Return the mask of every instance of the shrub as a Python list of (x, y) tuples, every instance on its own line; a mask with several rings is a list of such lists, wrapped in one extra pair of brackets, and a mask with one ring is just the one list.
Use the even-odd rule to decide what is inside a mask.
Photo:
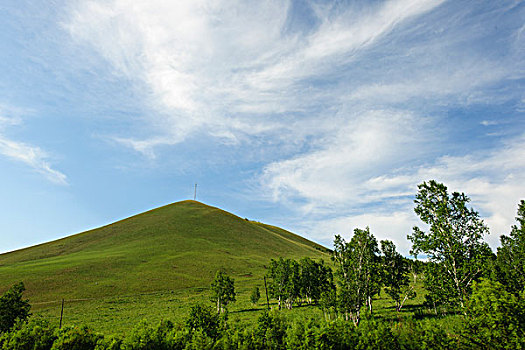
[(84, 327), (65, 327), (61, 329), (56, 330), (55, 334), (56, 338), (50, 350), (93, 350), (96, 346), (99, 340), (103, 338), (102, 336), (94, 333), (87, 327), (83, 326)]
[(390, 328), (385, 322), (379, 322), (372, 318), (364, 319), (358, 327), (359, 339), (357, 349), (381, 349), (390, 350), (398, 349), (399, 347), (397, 340)]
[(123, 348), (127, 350), (160, 350), (183, 349), (186, 338), (182, 333), (181, 329), (174, 326), (172, 322), (168, 321), (162, 321), (155, 327), (149, 326), (146, 321), (141, 321), (132, 331), (128, 337), (124, 340)]
[(323, 323), (319, 329), (316, 336), (316, 343), (317, 349), (354, 349), (358, 343), (358, 338), (357, 329), (352, 322), (345, 321), (341, 319), (337, 319), (333, 321)]
[(521, 299), (506, 291), (504, 287), (498, 282), (487, 280), (483, 280), (474, 284), (473, 291), (467, 306), (467, 321), (464, 329), (462, 333), (462, 339), (468, 346), (479, 347), (487, 346), (487, 344), (497, 344), (497, 347), (504, 349), (520, 349), (525, 348), (525, 304), (524, 300), (525, 294), (523, 291)]
[(398, 324), (392, 329), (397, 338), (400, 349), (412, 350), (449, 349), (457, 348), (457, 344), (454, 343), (454, 339), (450, 337), (444, 329), (434, 320), (426, 320), (416, 321), (409, 319), (401, 323)]
[(14, 285), (0, 297), (0, 333), (8, 331), (17, 321), (24, 321), (28, 318), (30, 314), (29, 312), (31, 307), (28, 300), (22, 300), (22, 295), (25, 288), (23, 282)]
[(208, 337), (215, 339), (219, 336), (219, 332), (220, 320), (219, 315), (213, 312), (212, 308), (202, 305), (198, 304), (191, 307), (189, 315), (186, 321), (186, 327), (191, 336), (194, 332), (201, 331)]
[(253, 331), (253, 346), (258, 349), (262, 348), (267, 349), (280, 349), (284, 348), (287, 325), (283, 317), (277, 313), (265, 311), (258, 319), (257, 327)]
[(56, 338), (54, 328), (49, 326), (48, 321), (38, 320), (33, 320), (29, 322), (20, 322), (15, 325), (10, 332), (5, 332), (1, 338), (0, 336), (0, 349), (5, 350), (47, 350), (51, 348)]

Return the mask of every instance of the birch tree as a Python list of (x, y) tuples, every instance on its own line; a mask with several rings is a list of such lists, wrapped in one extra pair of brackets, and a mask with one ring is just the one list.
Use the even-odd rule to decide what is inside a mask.
[(449, 302), (460, 306), (463, 310), (473, 282), (482, 275), (488, 258), (493, 255), (487, 243), (483, 241), (484, 235), (488, 234), (488, 228), (475, 210), (466, 205), (471, 201), (464, 193), (453, 192), (449, 194), (445, 185), (432, 180), (418, 185), (419, 191), (416, 196), (415, 202), (416, 206), (414, 210), (419, 217), (429, 228), (427, 233), (418, 227), (414, 227), (412, 235), (408, 235), (408, 239), (413, 243), (411, 253), (416, 256), (420, 253), (426, 255), (429, 261), (437, 265), (428, 264), (434, 268), (432, 278), (437, 278), (443, 285), (443, 290), (453, 291), (453, 299)]
[(367, 227), (365, 230), (359, 229), (354, 229), (354, 234), (350, 241), (346, 242), (341, 236), (336, 235), (334, 242), (333, 260), (337, 266), (336, 271), (339, 277), (339, 306), (346, 319), (352, 319), (355, 325), (358, 325), (361, 315), (361, 307), (366, 305), (372, 313), (372, 297), (380, 292), (380, 273), (379, 252), (377, 241)]
[(226, 307), (229, 302), (233, 302), (236, 300), (235, 295), (234, 280), (227, 275), (222, 271), (217, 271), (214, 281), (211, 284), (211, 289), (212, 293), (211, 300), (216, 302), (217, 309), (217, 313), (224, 312)]
[(399, 253), (396, 250), (395, 244), (391, 241), (387, 240), (381, 240), (382, 262), (382, 268), (383, 272), (382, 277), (383, 284), (385, 288), (385, 292), (394, 300), (396, 307), (396, 311), (400, 311), (406, 301), (407, 300), (415, 297), (414, 287), (416, 280), (413, 285), (410, 285), (410, 279), (409, 275), (410, 267), (410, 262)]
[(498, 279), (505, 287), (508, 291), (516, 295), (523, 291), (525, 287), (525, 200), (521, 200), (518, 207), (516, 220), (518, 224), (512, 226), (511, 231), (509, 236), (502, 235), (500, 238), (501, 244), (497, 251), (496, 271), (496, 275)]

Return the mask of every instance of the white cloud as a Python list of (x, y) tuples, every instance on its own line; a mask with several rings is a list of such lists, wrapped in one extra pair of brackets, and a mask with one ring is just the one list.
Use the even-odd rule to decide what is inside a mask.
[[(143, 120), (151, 134), (116, 136), (112, 139), (153, 159), (156, 147), (181, 143), (194, 134), (209, 135), (217, 142), (246, 147), (243, 152), (248, 153), (265, 142), (282, 145), (282, 151), (263, 169), (260, 181), (268, 198), (301, 208), (300, 212), (320, 220), (318, 227), (342, 227), (345, 223), (372, 221), (368, 224), (386, 232), (391, 220), (394, 239), (401, 243), (413, 224), (413, 216), (401, 214), (412, 211), (411, 198), (419, 182), (434, 178), (470, 195), (496, 233), (505, 232), (513, 217), (524, 166), (518, 162), (501, 163), (508, 153), (523, 157), (519, 150), (519, 138), (496, 149), (464, 155), (446, 155), (448, 121), (443, 110), (519, 100), (524, 104), (520, 89), (501, 87), (523, 78), (522, 22), (516, 14), (516, 2), (463, 5), (454, 2), (423, 0), (394, 0), (371, 4), (319, 5), (311, 1), (312, 17), (306, 26), (292, 26), (293, 3), (273, 0), (254, 2), (189, 0), (170, 2), (159, 0), (76, 1), (64, 26), (74, 39), (97, 52), (115, 73), (128, 78), (136, 89), (141, 91), (152, 113)], [(472, 125), (492, 126), (495, 121), (469, 115)], [(507, 18), (505, 33), (512, 31), (512, 38), (492, 29)]]
[[(0, 115), (0, 155), (25, 164), (29, 166), (39, 173), (45, 176), (49, 180), (57, 184), (66, 185), (67, 183), (67, 179), (66, 175), (52, 168), (47, 159), (49, 158), (47, 154), (38, 147), (26, 144), (25, 143), (11, 140), (2, 134), (4, 130), (7, 126), (17, 125), (21, 123), (21, 119), (17, 116), (13, 117), (8, 117), (4, 115)], [(6, 109), (4, 105), (2, 109)]]
[[(319, 149), (287, 160), (274, 162), (264, 168), (261, 181), (263, 186), (269, 190), (274, 200), (300, 197), (307, 201), (302, 210), (309, 211), (314, 210), (319, 211), (326, 207), (332, 208), (345, 206), (350, 202), (355, 204), (368, 202), (378, 196), (373, 186), (362, 186), (372, 174), (381, 174), (419, 157), (425, 149), (425, 144), (432, 138), (425, 130), (429, 127), (427, 119), (415, 117), (410, 112), (396, 111), (369, 111), (357, 116), (351, 121), (342, 120), (333, 127), (337, 130), (329, 134)], [(389, 196), (383, 188), (380, 196)]]
[[(392, 238), (406, 255), (409, 249), (406, 237), (415, 223), (420, 225), (413, 214), (413, 196), (417, 191), (417, 184), (432, 179), (446, 184), (451, 192), (456, 191), (466, 193), (472, 200), (471, 205), (479, 212), (490, 228), (491, 235), (486, 238), (492, 247), (497, 247), (500, 234), (507, 234), (513, 224), (518, 202), (525, 197), (525, 134), (507, 141), (496, 149), (460, 156), (443, 156), (426, 165), (412, 168), (398, 167), (387, 161), (388, 156), (382, 159), (383, 165), (392, 166), (388, 169), (369, 168), (361, 166), (359, 158), (351, 157), (342, 157), (337, 165), (329, 167), (316, 167), (311, 164), (320, 164), (315, 153), (295, 160), (294, 167), (278, 164), (274, 164), (267, 169), (264, 180), (274, 195), (275, 200), (288, 200), (287, 196), (297, 195), (306, 202), (303, 206), (310, 209), (315, 208), (315, 213), (325, 212), (326, 216), (316, 216), (298, 227), (304, 232), (309, 232), (313, 237), (326, 243), (330, 243), (334, 233), (342, 233), (348, 236), (355, 227), (370, 226), (379, 239)], [(356, 164), (360, 176), (348, 172)], [(327, 203), (326, 193), (334, 193), (338, 194), (329, 197), (331, 202)], [(397, 147), (395, 145), (383, 145), (388, 149)], [(308, 174), (300, 173), (303, 169), (308, 169)], [(272, 185), (277, 186), (280, 191), (275, 190)], [(365, 156), (363, 162), (369, 157)]]
[(352, 237), (354, 227), (363, 229), (368, 226), (371, 233), (375, 236), (378, 241), (385, 240), (392, 240), (395, 244), (398, 250), (408, 257), (411, 247), (410, 243), (406, 238), (407, 234), (411, 233), (412, 226), (419, 224), (416, 216), (410, 210), (387, 213), (369, 213), (354, 215), (345, 215), (334, 218), (318, 221), (307, 222), (302, 228), (319, 240), (330, 246), (333, 241), (335, 235), (338, 234), (348, 240)]
[(308, 80), (333, 72), (405, 21), (425, 13), (440, 5), (442, 1), (394, 0), (376, 6), (372, 9), (334, 8), (328, 11), (317, 11), (317, 23), (311, 31), (291, 30), (287, 27), (291, 6), (290, 2), (268, 0), (249, 4), (241, 2), (178, 1), (174, 3), (162, 1), (134, 1), (131, 5), (128, 1), (117, 0), (109, 2), (85, 1), (71, 7), (69, 22), (63, 24), (75, 39), (92, 47), (120, 74), (135, 82), (137, 89), (142, 89), (156, 112), (154, 118), (145, 120), (157, 128), (157, 135), (139, 140), (129, 138), (123, 143), (151, 156), (154, 148), (161, 144), (176, 144), (186, 139), (188, 135), (202, 129), (227, 142), (236, 142), (248, 135), (286, 130), (290, 120), (285, 114), (302, 113), (314, 118), (319, 113), (311, 111), (336, 100), (342, 93), (314, 87)]

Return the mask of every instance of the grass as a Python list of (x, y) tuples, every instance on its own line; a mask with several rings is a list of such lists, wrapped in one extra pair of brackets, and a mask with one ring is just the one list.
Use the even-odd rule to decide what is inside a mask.
[[(51, 323), (59, 324), (61, 300), (65, 298), (64, 325), (87, 325), (104, 334), (126, 335), (141, 319), (153, 323), (167, 319), (177, 322), (183, 322), (192, 304), (199, 303), (214, 304), (209, 301), (209, 287), (216, 271), (222, 269), (235, 279), (237, 302), (229, 305), (230, 319), (233, 323), (253, 323), (266, 308), (263, 278), (265, 267), (271, 258), (284, 257), (298, 259), (306, 256), (317, 259), (324, 259), (329, 265), (330, 255), (326, 248), (280, 228), (240, 218), (230, 213), (193, 201), (185, 201), (155, 209), (103, 227), (40, 245), (0, 255), (0, 294), (17, 281), (23, 281), (27, 289), (25, 295), (30, 299), (34, 316), (48, 319)], [(384, 292), (374, 300), (375, 314), (386, 321), (392, 321), (413, 315), (414, 308), (421, 305), (423, 300), (423, 287), (418, 283), (416, 299), (408, 301), (402, 313), (395, 312), (394, 304)], [(324, 318), (323, 312), (315, 306), (307, 305), (282, 311), (289, 319)], [(256, 306), (248, 300), (254, 286), (259, 286), (262, 298)]]
[[(169, 320), (183, 323), (191, 306), (197, 303), (203, 303), (214, 307), (214, 302), (209, 301), (209, 288), (190, 288), (178, 290), (156, 292), (133, 295), (109, 296), (97, 299), (66, 301), (64, 309), (64, 325), (87, 325), (99, 332), (121, 336), (127, 334), (140, 320), (146, 320), (153, 325), (162, 320)], [(253, 324), (266, 308), (266, 301), (262, 281), (251, 280), (240, 283), (236, 280), (237, 301), (228, 306), (230, 320), (232, 324)], [(414, 315), (414, 310), (421, 307), (424, 298), (422, 285), (417, 285), (418, 295), (415, 299), (407, 301), (401, 312), (395, 312), (394, 302), (384, 292), (374, 298), (374, 315), (387, 322), (397, 321)], [(292, 310), (283, 309), (281, 312), (288, 320), (321, 319), (325, 317), (321, 309), (316, 306), (304, 304), (299, 307), (295, 306)], [(49, 303), (32, 305), (34, 316), (47, 319), (53, 324), (58, 325), (60, 316), (61, 302), (56, 301)], [(261, 300), (254, 306), (249, 300), (251, 289), (254, 285), (262, 286)], [(276, 309), (277, 305), (275, 300), (270, 300), (270, 307)]]
[(183, 201), (152, 210), (100, 228), (71, 236), (55, 241), (0, 255), (0, 294), (19, 281), (24, 281), (26, 288), (26, 296), (30, 299), (35, 314), (56, 319), (60, 312), (60, 300), (66, 299), (66, 319), (74, 323), (87, 323), (101, 330), (114, 330), (117, 323), (122, 330), (144, 318), (155, 320), (163, 318), (180, 319), (190, 305), (198, 301), (207, 301), (207, 291), (216, 271), (222, 269), (234, 278), (239, 295), (243, 295), (235, 307), (244, 308), (252, 288), (257, 284), (263, 289), (262, 278), (265, 272), (265, 266), (271, 258), (284, 257), (298, 259), (306, 256), (317, 259), (329, 260), (328, 249), (285, 230), (272, 226), (243, 219), (225, 211), (194, 201)]

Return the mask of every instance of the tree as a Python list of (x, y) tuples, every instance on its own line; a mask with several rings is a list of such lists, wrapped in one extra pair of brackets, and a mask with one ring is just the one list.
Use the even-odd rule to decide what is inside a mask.
[(13, 286), (0, 297), (0, 333), (8, 331), (17, 321), (17, 320), (24, 321), (28, 318), (30, 314), (29, 312), (31, 307), (28, 300), (23, 300), (22, 295), (25, 290), (24, 282), (19, 282)]
[(260, 291), (258, 286), (255, 286), (250, 297), (251, 302), (255, 305), (256, 305), (260, 298)]
[(471, 348), (523, 349), (525, 346), (525, 303), (523, 296), (520, 298), (506, 291), (503, 285), (496, 281), (492, 281), (488, 279), (482, 279), (478, 283), (474, 282), (473, 291), (468, 301), (466, 322), (464, 331), (462, 335), (466, 341), (466, 345)]
[[(473, 281), (481, 276), (488, 259), (492, 254), (488, 244), (483, 241), (483, 236), (488, 233), (488, 229), (475, 210), (466, 206), (470, 199), (463, 193), (454, 192), (449, 196), (446, 186), (433, 180), (418, 185), (419, 191), (416, 195), (414, 211), (424, 223), (429, 225), (428, 233), (415, 226), (412, 235), (408, 235), (408, 239), (413, 242), (411, 253), (416, 256), (420, 253), (424, 253), (430, 262), (435, 263), (433, 272), (434, 277), (439, 279), (444, 288), (443, 292), (453, 290), (453, 300), (449, 301), (463, 309)], [(433, 295), (437, 299), (443, 296)]]
[(211, 300), (217, 303), (217, 313), (225, 312), (225, 308), (229, 302), (235, 302), (235, 297), (236, 297), (234, 285), (234, 280), (227, 275), (222, 271), (217, 271), (214, 281), (211, 284), (211, 289), (212, 293)]
[(190, 312), (186, 321), (186, 327), (191, 334), (195, 332), (201, 331), (209, 337), (215, 339), (218, 337), (219, 333), (220, 323), (220, 319), (218, 314), (214, 314), (211, 308), (203, 305), (198, 304), (191, 307)]
[(300, 294), (300, 272), (299, 265), (295, 260), (279, 258), (278, 260), (271, 259), (269, 269), (267, 275), (269, 279), (269, 292), (272, 297), (277, 298), (279, 310), (282, 308), (282, 303), (284, 303), (288, 309), (291, 309), (295, 300)]
[(318, 306), (322, 309), (326, 320), (330, 320), (333, 313), (337, 318), (337, 295), (336, 288), (334, 284), (333, 284), (322, 291), (320, 298), (318, 302)]
[(395, 244), (391, 241), (387, 240), (382, 240), (381, 243), (382, 258), (383, 282), (385, 288), (385, 292), (393, 299), (396, 305), (396, 311), (400, 311), (404, 303), (407, 299), (415, 297), (414, 286), (410, 286), (410, 280), (408, 275), (410, 266), (410, 262), (400, 254), (396, 250)]
[(301, 296), (305, 298), (308, 303), (317, 302), (320, 298), (323, 291), (330, 289), (333, 284), (333, 277), (331, 269), (325, 265), (323, 260), (317, 262), (307, 257), (300, 260), (300, 288)]
[(524, 290), (525, 286), (525, 200), (521, 200), (518, 206), (516, 221), (518, 222), (518, 225), (513, 225), (509, 236), (502, 235), (500, 238), (502, 246), (498, 248), (497, 253), (496, 268), (495, 268), (497, 279), (505, 286), (507, 290), (515, 295), (519, 295), (520, 292)]
[(335, 236), (334, 245), (334, 250), (332, 258), (337, 267), (336, 272), (339, 276), (340, 292), (338, 300), (341, 309), (344, 313), (346, 318), (350, 317), (357, 326), (360, 319), (360, 310), (362, 306), (366, 304), (372, 313), (372, 297), (380, 292), (380, 286), (379, 251), (376, 239), (370, 232), (368, 226), (365, 230), (359, 229), (354, 229), (354, 235), (348, 243), (338, 235)]

